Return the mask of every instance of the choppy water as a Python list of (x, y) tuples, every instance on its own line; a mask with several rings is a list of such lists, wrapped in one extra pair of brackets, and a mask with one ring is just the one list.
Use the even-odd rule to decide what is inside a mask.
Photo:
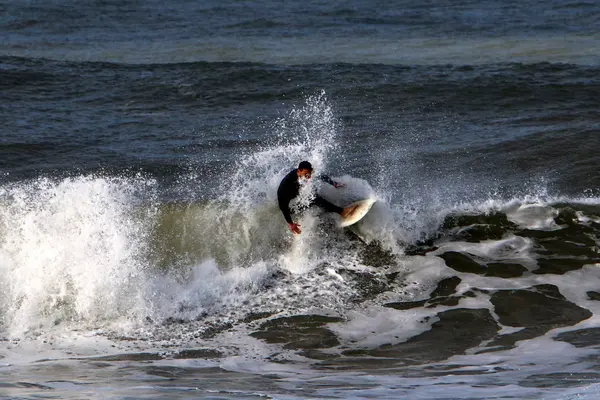
[[(0, 27), (5, 36), (0, 49), (0, 397), (245, 398), (473, 398), (594, 399), (599, 394), (600, 298), (600, 180), (598, 172), (600, 75), (598, 2), (416, 2), (376, 4), (368, 2), (275, 4), (268, 2), (41, 2), (10, 1), (0, 5)], [(379, 199), (367, 217), (351, 229), (338, 229), (336, 217), (311, 210), (299, 218), (304, 234), (292, 238), (275, 203), (277, 183), (302, 158), (346, 184), (343, 189), (322, 188), (324, 196), (341, 205), (369, 196)]]

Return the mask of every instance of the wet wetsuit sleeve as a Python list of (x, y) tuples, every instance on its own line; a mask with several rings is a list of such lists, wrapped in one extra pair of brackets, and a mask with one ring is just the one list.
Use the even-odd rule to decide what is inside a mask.
[(319, 175), (318, 178), (323, 181), (333, 186), (335, 186), (335, 182), (328, 176), (326, 175)]
[(294, 169), (282, 179), (277, 192), (278, 199), (278, 203), (279, 207), (283, 214), (285, 219), (288, 224), (293, 222), (291, 216), (291, 212), (289, 206), (290, 201), (298, 195), (297, 180)]
[(291, 216), (291, 213), (289, 207), (289, 203), (291, 199), (287, 198), (278, 192), (278, 201), (279, 207), (283, 214), (285, 219), (288, 224), (293, 223)]

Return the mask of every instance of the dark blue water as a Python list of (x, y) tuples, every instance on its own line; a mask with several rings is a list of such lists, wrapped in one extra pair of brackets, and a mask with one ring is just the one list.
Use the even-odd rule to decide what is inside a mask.
[(599, 137), (597, 129), (598, 67), (542, 63), (530, 65), (512, 64), (476, 66), (395, 66), (338, 64), (332, 65), (280, 66), (257, 64), (197, 63), (141, 66), (4, 58), (3, 62), (3, 103), (2, 169), (16, 178), (32, 177), (37, 174), (100, 169), (141, 169), (167, 178), (175, 174), (190, 161), (200, 168), (210, 169), (239, 158), (240, 152), (251, 151), (274, 135), (273, 122), (308, 96), (324, 90), (334, 105), (336, 117), (340, 122), (339, 136), (340, 154), (335, 157), (335, 167), (356, 171), (370, 177), (373, 163), (405, 163), (398, 153), (409, 152), (415, 156), (420, 170), (443, 165), (445, 170), (484, 174), (511, 183), (544, 176), (558, 185), (558, 190), (573, 193), (598, 186), (595, 159)]
[[(108, 396), (242, 398), (249, 396), (379, 398), (594, 398), (597, 392), (597, 338), (600, 159), (600, 4), (596, 1), (215, 2), (173, 1), (8, 1), (0, 4), (0, 367), (8, 378), (0, 382), (8, 397), (31, 398), (43, 392), (75, 398), (106, 389)], [(303, 235), (292, 239), (276, 206), (275, 194), (280, 178), (303, 158), (346, 184), (346, 189), (328, 194), (340, 204), (365, 195), (379, 199), (371, 214), (353, 229), (341, 231), (330, 216), (311, 213), (302, 217)]]

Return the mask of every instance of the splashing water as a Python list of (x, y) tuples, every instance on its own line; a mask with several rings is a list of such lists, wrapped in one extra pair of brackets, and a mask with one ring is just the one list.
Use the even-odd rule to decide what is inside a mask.
[(144, 261), (148, 237), (151, 230), (152, 209), (147, 209), (146, 215), (140, 215), (135, 207), (137, 193), (152, 193), (154, 183), (145, 179), (128, 180), (113, 178), (80, 177), (56, 182), (46, 179), (0, 188), (0, 223), (2, 240), (0, 244), (0, 262), (2, 293), (0, 311), (3, 316), (3, 323), (13, 335), (20, 335), (37, 326), (46, 327), (58, 324), (82, 321), (93, 324), (99, 321), (127, 318), (131, 311), (144, 307), (143, 288), (146, 273)]
[(311, 210), (302, 217), (303, 235), (290, 241), (283, 218), (276, 206), (276, 191), (281, 178), (302, 160), (311, 160), (317, 173), (326, 167), (328, 154), (335, 148), (336, 123), (325, 93), (307, 98), (305, 106), (294, 109), (274, 124), (272, 145), (240, 158), (217, 198), (208, 202), (176, 208), (158, 203), (156, 182), (143, 177), (127, 178), (83, 176), (57, 180), (42, 179), (3, 186), (0, 193), (0, 268), (2, 272), (0, 306), (3, 329), (15, 337), (51, 327), (75, 324), (111, 327), (118, 330), (138, 325), (148, 318), (160, 320), (174, 316), (192, 318), (240, 302), (268, 277), (269, 271), (280, 269), (303, 274), (328, 259), (323, 247), (327, 233), (320, 229), (316, 211)]

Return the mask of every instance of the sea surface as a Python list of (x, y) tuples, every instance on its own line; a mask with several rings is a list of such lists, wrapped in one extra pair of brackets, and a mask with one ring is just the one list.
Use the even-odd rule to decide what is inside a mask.
[[(600, 393), (600, 2), (583, 0), (517, 1), (269, 1), (5, 0), (0, 8), (0, 398), (245, 399), (598, 399)], [(366, 197), (378, 199), (369, 214), (352, 228), (340, 229), (338, 216), (313, 208), (295, 217), (304, 232), (292, 236), (276, 203), (276, 190), (282, 177), (304, 159), (345, 186), (338, 189), (314, 181), (309, 188), (341, 206)]]

